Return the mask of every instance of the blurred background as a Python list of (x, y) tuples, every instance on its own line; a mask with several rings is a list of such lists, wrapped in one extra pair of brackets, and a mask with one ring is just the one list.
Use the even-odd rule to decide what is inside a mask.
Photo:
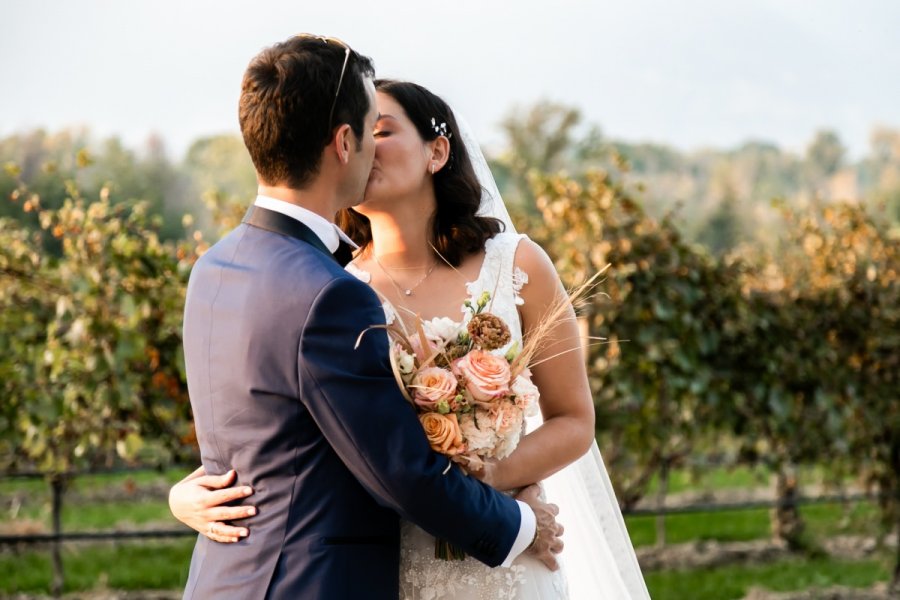
[(255, 195), (255, 175), (239, 135), (236, 111), (242, 70), (261, 48), (302, 31), (338, 36), (374, 59), (379, 76), (417, 81), (446, 99), (476, 130), (517, 225), (550, 252), (566, 284), (575, 286), (609, 265), (604, 281), (580, 312), (590, 333), (607, 339), (587, 352), (597, 411), (597, 435), (654, 599), (887, 598), (900, 578), (900, 340), (898, 284), (900, 217), (900, 4), (883, 1), (621, 2), (368, 3), (119, 2), (3, 2), (5, 30), (0, 47), (0, 362), (0, 594), (180, 595), (194, 541), (166, 510), (167, 488), (198, 464), (179, 344), (184, 293), (192, 262), (237, 222)]

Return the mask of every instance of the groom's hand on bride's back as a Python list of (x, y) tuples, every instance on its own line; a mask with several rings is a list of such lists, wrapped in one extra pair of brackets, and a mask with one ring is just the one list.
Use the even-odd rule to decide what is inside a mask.
[(544, 502), (540, 497), (541, 491), (539, 485), (533, 484), (523, 489), (515, 498), (528, 504), (534, 512), (536, 519), (536, 531), (534, 540), (525, 552), (544, 563), (549, 569), (554, 571), (559, 568), (556, 556), (563, 550), (563, 543), (561, 539), (564, 527), (555, 521), (559, 511), (557, 505)]

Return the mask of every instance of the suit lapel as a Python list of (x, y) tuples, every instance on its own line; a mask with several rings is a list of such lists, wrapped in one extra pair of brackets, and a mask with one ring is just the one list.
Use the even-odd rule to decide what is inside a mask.
[(299, 221), (286, 215), (257, 206), (251, 205), (244, 217), (242, 222), (261, 229), (295, 238), (310, 244), (333, 259), (334, 256), (315, 233), (308, 227)]

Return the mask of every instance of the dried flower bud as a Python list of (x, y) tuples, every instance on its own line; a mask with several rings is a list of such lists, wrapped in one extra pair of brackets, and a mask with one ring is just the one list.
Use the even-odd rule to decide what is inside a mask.
[(492, 350), (500, 348), (507, 344), (511, 340), (511, 335), (508, 327), (502, 319), (490, 313), (481, 313), (473, 316), (468, 325), (467, 329), (475, 345), (485, 350)]

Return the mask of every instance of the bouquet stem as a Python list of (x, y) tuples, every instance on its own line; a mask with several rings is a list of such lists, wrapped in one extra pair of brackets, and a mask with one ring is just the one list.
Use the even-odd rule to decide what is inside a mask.
[(466, 556), (465, 552), (445, 540), (437, 539), (435, 542), (435, 558), (437, 559), (450, 561), (455, 560), (464, 560)]

